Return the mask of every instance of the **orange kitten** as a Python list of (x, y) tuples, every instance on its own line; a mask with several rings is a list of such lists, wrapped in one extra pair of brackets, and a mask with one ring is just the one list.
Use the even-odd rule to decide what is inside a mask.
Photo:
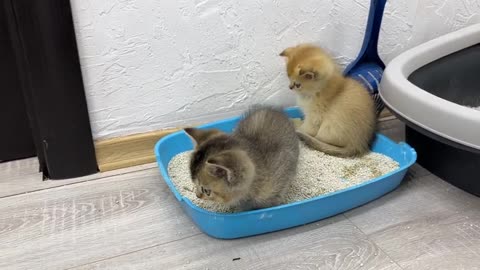
[(302, 108), (305, 115), (305, 119), (302, 125), (298, 128), (297, 133), (302, 140), (310, 147), (331, 155), (347, 157), (361, 155), (369, 150), (369, 146), (374, 134), (376, 123), (376, 119), (374, 103), (368, 91), (358, 82), (350, 78), (345, 78), (330, 56), (320, 48), (309, 44), (303, 44), (285, 49), (280, 55), (287, 58), (287, 71), (290, 82), (290, 89), (296, 92), (298, 105)]

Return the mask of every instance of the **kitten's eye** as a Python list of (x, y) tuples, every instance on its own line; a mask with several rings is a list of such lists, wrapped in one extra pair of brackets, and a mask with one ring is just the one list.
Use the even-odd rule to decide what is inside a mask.
[(211, 190), (207, 189), (206, 189), (203, 187), (201, 187), (202, 193), (207, 194), (205, 195), (210, 196), (211, 192)]

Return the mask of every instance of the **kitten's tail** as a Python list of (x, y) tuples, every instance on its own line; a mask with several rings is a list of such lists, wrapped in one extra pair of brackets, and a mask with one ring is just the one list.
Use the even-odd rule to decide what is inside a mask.
[(318, 139), (307, 134), (301, 132), (297, 132), (297, 133), (299, 137), (305, 144), (311, 148), (325, 153), (329, 155), (341, 157), (351, 157), (360, 154), (358, 150), (347, 147), (343, 147), (334, 145), (321, 141)]

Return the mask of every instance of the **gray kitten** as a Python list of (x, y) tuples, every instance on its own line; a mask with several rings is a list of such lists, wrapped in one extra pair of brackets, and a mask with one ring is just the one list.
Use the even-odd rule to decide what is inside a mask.
[(195, 144), (190, 163), (191, 177), (196, 187), (196, 193), (197, 197), (222, 203), (242, 211), (270, 207), (283, 203), (285, 194), (296, 175), (299, 153), (299, 143), (294, 126), (281, 109), (271, 107), (257, 106), (249, 110), (240, 121), (234, 132), (230, 135), (215, 129), (203, 129), (186, 128), (185, 130)]

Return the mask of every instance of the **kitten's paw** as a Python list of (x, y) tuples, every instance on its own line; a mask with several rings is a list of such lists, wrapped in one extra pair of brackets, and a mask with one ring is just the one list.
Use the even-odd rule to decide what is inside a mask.
[(303, 121), (299, 118), (294, 118), (290, 120), (293, 122), (295, 129), (299, 129), (300, 127), (303, 123)]
[(297, 130), (296, 133), (298, 137), (301, 141), (305, 141), (309, 139), (310, 137), (310, 135), (304, 133), (303, 131)]
[(305, 122), (304, 122), (297, 128), (296, 129), (298, 132), (302, 132), (303, 134), (307, 134), (313, 137), (314, 136), (316, 135), (316, 129), (312, 127), (312, 126)]

